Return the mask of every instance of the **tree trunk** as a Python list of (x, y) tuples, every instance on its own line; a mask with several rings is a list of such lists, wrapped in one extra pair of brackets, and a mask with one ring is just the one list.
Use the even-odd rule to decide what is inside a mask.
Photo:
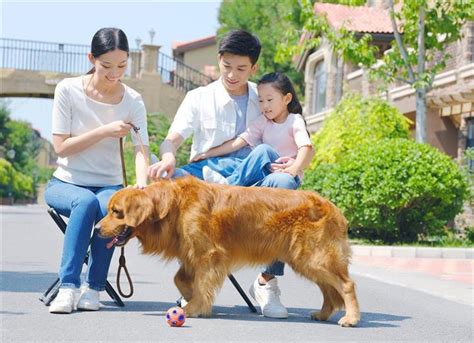
[(425, 143), (426, 141), (426, 89), (417, 89), (416, 92), (416, 141), (420, 143)]

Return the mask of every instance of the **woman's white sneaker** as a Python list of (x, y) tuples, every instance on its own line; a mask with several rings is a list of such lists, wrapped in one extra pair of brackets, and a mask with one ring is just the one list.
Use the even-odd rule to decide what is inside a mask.
[(77, 290), (73, 288), (60, 288), (58, 293), (56, 297), (52, 302), (49, 307), (49, 313), (59, 313), (68, 314), (75, 310), (76, 308)]
[(81, 290), (81, 294), (77, 307), (78, 309), (83, 310), (95, 311), (99, 310), (100, 306), (100, 292), (89, 288), (88, 286), (84, 286)]

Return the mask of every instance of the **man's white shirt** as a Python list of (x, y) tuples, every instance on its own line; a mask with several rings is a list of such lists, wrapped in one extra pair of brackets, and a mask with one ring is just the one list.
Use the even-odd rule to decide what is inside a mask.
[[(209, 85), (192, 90), (187, 93), (177, 112), (169, 131), (177, 133), (185, 139), (193, 134), (193, 140), (190, 158), (191, 158), (236, 137), (236, 118), (237, 114), (232, 100), (224, 86), (220, 78)], [(256, 84), (248, 81), (248, 87), (249, 97), (246, 118), (246, 127), (261, 115), (258, 98)]]

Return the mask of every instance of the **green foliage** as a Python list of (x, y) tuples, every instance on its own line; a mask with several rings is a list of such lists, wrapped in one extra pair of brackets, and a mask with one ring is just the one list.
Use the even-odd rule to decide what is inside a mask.
[[(416, 89), (430, 90), (435, 76), (446, 66), (446, 61), (453, 56), (446, 53), (446, 46), (460, 40), (464, 23), (474, 19), (474, 2), (469, 0), (446, 1), (442, 0), (431, 1), (421, 0), (403, 1), (399, 10), (391, 12), (401, 34), (399, 42), (392, 40), (392, 49), (386, 52), (382, 58), (382, 63), (375, 68), (376, 57), (379, 50), (371, 44), (372, 38), (369, 34), (359, 37), (349, 31), (343, 26), (339, 29), (331, 28), (325, 16), (314, 16), (313, 1), (309, 0), (302, 0), (301, 16), (303, 23), (303, 30), (311, 34), (302, 44), (295, 44), (294, 36), (300, 34), (300, 31), (288, 32), (279, 47), (278, 54), (280, 59), (284, 59), (291, 55), (299, 54), (303, 51), (313, 49), (319, 45), (322, 36), (330, 42), (336, 52), (346, 61), (369, 68), (373, 76), (388, 83), (397, 80), (410, 84)], [(424, 45), (420, 47), (420, 38), (423, 38)], [(420, 26), (421, 17), (425, 17), (421, 22), (424, 26)]]
[[(263, 75), (270, 72), (279, 71), (288, 75), (295, 85), (299, 95), (302, 95), (302, 91), (304, 82), (302, 73), (297, 72), (294, 67), (290, 56), (278, 62), (275, 61), (275, 56), (278, 44), (286, 32), (298, 31), (303, 26), (300, 17), (301, 8), (298, 4), (298, 0), (281, 0), (277, 1), (269, 0), (224, 0), (219, 9), (219, 13), (218, 17), (220, 25), (217, 36), (221, 37), (230, 30), (237, 29), (244, 29), (254, 34), (260, 39), (262, 46), (261, 54), (258, 62), (259, 68), (256, 77), (258, 78)], [(296, 35), (293, 39), (297, 41)]]
[(5, 160), (0, 158), (0, 197), (8, 197), (11, 190), (12, 196), (16, 199), (30, 198), (35, 195), (35, 191), (33, 187), (34, 186), (32, 177), (28, 176), (17, 171), (13, 168), (11, 163)]
[(356, 149), (362, 145), (369, 143), (375, 144), (380, 140), (384, 138), (409, 138), (409, 124), (408, 119), (401, 114), (398, 110), (390, 105), (385, 101), (377, 97), (363, 98), (359, 95), (350, 93), (345, 95), (341, 102), (339, 103), (324, 122), (323, 127), (316, 133), (312, 137), (316, 153), (311, 166), (313, 169), (324, 163), (336, 163), (349, 151)]
[[(169, 128), (171, 125), (171, 121), (166, 115), (157, 113), (147, 115), (147, 120), (149, 139), (149, 146), (151, 154), (153, 154), (158, 157), (160, 156), (159, 146), (167, 136)], [(134, 149), (134, 147), (130, 139), (127, 138), (124, 151), (127, 177), (128, 184), (133, 185), (136, 181)], [(177, 167), (187, 164), (189, 160), (189, 155), (191, 148), (192, 139), (186, 139), (178, 149), (176, 157)]]
[[(1, 167), (0, 188), (1, 196), (7, 196), (13, 180), (13, 196), (18, 199), (31, 197), (36, 195), (35, 187), (38, 181), (38, 177), (41, 173), (37, 164), (36, 158), (41, 146), (41, 142), (39, 134), (32, 128), (31, 124), (25, 121), (13, 120), (10, 117), (10, 113), (6, 102), (0, 102), (0, 141), (3, 152), (10, 161), (3, 160)], [(14, 157), (8, 154), (13, 151)]]
[(306, 173), (303, 188), (317, 191), (334, 202), (343, 211), (350, 223), (352, 237), (374, 240), (381, 240), (386, 243), (403, 242), (415, 242), (419, 236), (432, 236), (440, 233), (447, 222), (460, 212), (467, 192), (467, 186), (459, 168), (448, 156), (427, 145), (417, 143), (411, 140), (398, 138), (381, 140), (377, 144), (369, 143), (351, 151), (336, 165), (323, 164)]

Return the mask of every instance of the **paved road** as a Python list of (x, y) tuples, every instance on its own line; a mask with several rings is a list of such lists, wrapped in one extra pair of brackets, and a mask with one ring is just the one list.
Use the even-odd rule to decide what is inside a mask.
[[(136, 240), (127, 246), (127, 263), (134, 279), (135, 294), (124, 308), (116, 308), (104, 292), (102, 296), (103, 308), (97, 312), (77, 312), (71, 315), (51, 315), (37, 298), (55, 278), (62, 244), (62, 237), (42, 206), (1, 207), (2, 265), (0, 289), (1, 295), (1, 322), (2, 342), (33, 341), (103, 342), (200, 341), (212, 342), (243, 341), (303, 342), (310, 341), (434, 341), (450, 342), (459, 341), (473, 342), (472, 260), (433, 262), (461, 266), (447, 269), (439, 268), (434, 273), (432, 267), (419, 267), (424, 263), (413, 261), (362, 256), (355, 256), (351, 271), (356, 283), (363, 318), (358, 328), (341, 328), (336, 324), (341, 315), (337, 315), (327, 323), (309, 321), (308, 312), (321, 307), (322, 297), (317, 288), (288, 269), (286, 276), (280, 279), (283, 303), (288, 306), (291, 317), (287, 320), (272, 320), (250, 313), (230, 282), (226, 282), (216, 301), (213, 318), (207, 319), (188, 318), (184, 328), (168, 328), (163, 315), (179, 295), (172, 282), (177, 266), (174, 262), (166, 264), (155, 257), (141, 255)], [(244, 269), (234, 274), (246, 290), (257, 274), (256, 269)], [(114, 281), (118, 257), (116, 253), (109, 278)], [(445, 277), (454, 274), (464, 274), (464, 279)]]

